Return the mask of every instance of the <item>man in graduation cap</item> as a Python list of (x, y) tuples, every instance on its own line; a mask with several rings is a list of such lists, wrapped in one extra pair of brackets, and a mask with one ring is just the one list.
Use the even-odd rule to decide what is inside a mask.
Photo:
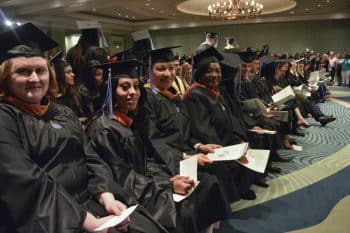
[[(45, 35), (42, 31), (32, 24), (28, 23), (0, 35), (1, 66), (0, 71), (0, 128), (1, 132), (0, 153), (0, 191), (1, 212), (3, 217), (0, 223), (0, 228), (4, 232), (56, 232), (60, 233), (73, 232), (94, 232), (96, 228), (108, 221), (115, 215), (119, 215), (127, 207), (122, 202), (115, 200), (116, 197), (129, 205), (136, 203), (130, 194), (126, 193), (119, 184), (115, 183), (106, 165), (92, 149), (87, 147), (86, 139), (78, 119), (68, 107), (57, 104), (53, 101), (57, 87), (54, 81), (54, 74), (43, 53), (57, 46), (57, 43)], [(131, 221), (141, 223), (138, 229), (142, 229), (144, 224), (152, 224), (151, 218), (137, 210), (130, 217)], [(129, 231), (130, 220), (126, 219), (110, 231)], [(109, 229), (105, 229), (100, 231), (105, 233)], [(144, 232), (155, 232), (152, 230)]]
[(201, 52), (211, 46), (215, 47), (215, 49), (218, 45), (218, 34), (215, 32), (206, 32), (205, 34), (206, 38), (205, 41), (200, 44), (195, 51), (195, 55)]

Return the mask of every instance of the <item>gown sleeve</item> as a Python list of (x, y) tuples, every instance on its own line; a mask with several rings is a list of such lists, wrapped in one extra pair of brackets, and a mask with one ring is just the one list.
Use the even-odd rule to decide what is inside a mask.
[(64, 189), (63, 187), (58, 184), (30, 157), (28, 152), (24, 149), (19, 130), (20, 125), (13, 119), (16, 119), (16, 114), (7, 110), (0, 109), (0, 129), (1, 133), (0, 142), (0, 203), (2, 214), (5, 218), (5, 223), (17, 232), (79, 232), (85, 219), (86, 214)]

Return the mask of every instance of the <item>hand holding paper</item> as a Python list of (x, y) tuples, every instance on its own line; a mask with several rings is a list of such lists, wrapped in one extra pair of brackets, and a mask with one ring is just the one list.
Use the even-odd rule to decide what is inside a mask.
[(224, 161), (237, 160), (243, 156), (246, 152), (248, 148), (248, 143), (241, 143), (243, 144), (238, 144), (230, 146), (220, 148), (216, 149), (214, 153), (208, 153), (207, 155), (211, 161)]
[(97, 232), (100, 231), (117, 226), (119, 224), (122, 222), (132, 214), (137, 207), (137, 205), (133, 205), (135, 206), (132, 206), (123, 211), (120, 216), (116, 216), (114, 217), (110, 220), (100, 226), (93, 231)]
[(270, 152), (269, 150), (261, 150), (249, 149), (247, 152), (246, 157), (248, 161), (248, 163), (242, 163), (242, 162), (238, 160), (239, 163), (244, 166), (252, 170), (260, 173), (264, 173), (265, 171), (269, 156)]
[(180, 176), (187, 177), (192, 180), (193, 180), (195, 186), (184, 195), (178, 194), (173, 194), (173, 198), (175, 202), (179, 202), (191, 195), (191, 194), (199, 183), (199, 182), (197, 179), (197, 173), (198, 163), (196, 155), (187, 159), (180, 161)]

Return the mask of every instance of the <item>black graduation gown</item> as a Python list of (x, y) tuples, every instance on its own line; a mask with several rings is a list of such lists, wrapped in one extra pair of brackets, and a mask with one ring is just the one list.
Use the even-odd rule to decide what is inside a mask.
[(242, 100), (246, 100), (250, 99), (257, 98), (258, 95), (257, 92), (256, 88), (254, 84), (251, 80), (242, 80), (242, 84), (241, 89), (240, 96)]
[[(143, 140), (147, 148), (148, 157), (147, 162), (147, 171), (151, 175), (173, 176), (179, 173), (179, 163), (183, 158), (183, 152), (194, 152), (190, 145), (190, 130), (188, 116), (180, 98), (172, 100), (161, 94), (152, 92), (151, 89), (147, 89), (147, 98), (143, 108), (139, 114), (144, 120), (140, 128), (142, 127)], [(206, 226), (217, 221), (223, 220), (229, 217), (230, 211), (229, 205), (216, 177), (202, 172), (198, 172), (198, 178), (201, 182), (193, 193), (181, 203), (181, 215), (184, 222), (193, 219), (194, 225), (188, 222), (184, 224), (184, 228), (191, 224), (193, 229), (186, 229), (186, 232), (197, 231), (203, 230)]]
[(134, 133), (132, 129), (127, 127), (116, 121), (104, 116), (100, 116), (91, 122), (88, 126), (86, 130), (91, 145), (94, 149), (109, 166), (111, 168), (115, 181), (119, 184), (129, 193), (135, 197), (152, 215), (157, 220), (163, 225), (169, 227), (176, 227), (176, 210), (172, 195), (172, 185), (169, 178), (159, 177), (146, 177), (145, 154), (140, 140)]
[[(77, 98), (77, 101), (82, 100), (81, 99), (80, 95), (77, 93), (73, 93), (75, 94), (67, 94), (58, 98), (57, 101), (59, 103), (64, 105), (68, 107), (74, 112), (76, 116), (80, 118), (81, 117), (86, 117), (86, 116), (81, 106), (81, 101), (80, 101), (79, 106), (75, 103), (74, 98)], [(75, 95), (77, 96), (74, 96)]]
[[(12, 105), (0, 103), (0, 127), (2, 136), (0, 138), (0, 152), (1, 156), (0, 169), (0, 210), (3, 217), (0, 223), (0, 230), (3, 226), (3, 232), (56, 232), (60, 233), (75, 232), (81, 232), (83, 222), (88, 211), (97, 216), (106, 216), (105, 210), (93, 197), (102, 192), (111, 192), (115, 194), (117, 199), (129, 205), (137, 203), (116, 183), (112, 182), (112, 175), (108, 167), (87, 144), (86, 138), (82, 132), (79, 120), (69, 108), (51, 102), (48, 110), (44, 116), (40, 118), (30, 116)], [(130, 226), (131, 232), (135, 230), (143, 232), (161, 232), (162, 227), (152, 220), (141, 206), (131, 217), (133, 221)]]
[[(184, 101), (184, 105), (185, 105), (190, 117), (190, 121), (191, 135), (204, 144), (217, 144), (227, 146), (240, 143), (243, 141), (248, 141), (247, 138), (246, 131), (240, 120), (239, 120), (232, 114), (229, 106), (221, 94), (216, 98), (212, 96), (208, 90), (202, 87), (193, 87), (188, 93)], [(249, 188), (253, 179), (253, 173), (244, 167), (235, 162), (230, 163), (221, 163), (223, 172), (217, 171), (213, 173), (219, 177), (219, 181), (223, 182), (223, 185), (230, 201), (236, 201), (234, 192), (245, 193)], [(227, 176), (225, 167), (228, 167), (233, 175)], [(234, 180), (232, 182), (231, 176)]]
[(216, 98), (211, 95), (209, 91), (202, 87), (195, 87), (189, 91), (187, 97), (183, 100), (190, 117), (191, 133), (193, 137), (197, 138), (201, 143), (206, 144), (212, 143), (226, 146), (236, 144), (246, 140), (246, 134), (244, 129), (233, 119), (231, 111), (225, 99), (220, 95)]
[(272, 92), (269, 88), (269, 86), (268, 81), (264, 78), (266, 77), (259, 77), (259, 75), (255, 75), (252, 79), (253, 84), (256, 86), (256, 89), (258, 97), (264, 101), (265, 103), (269, 103), (273, 102), (272, 97), (271, 99), (272, 93)]

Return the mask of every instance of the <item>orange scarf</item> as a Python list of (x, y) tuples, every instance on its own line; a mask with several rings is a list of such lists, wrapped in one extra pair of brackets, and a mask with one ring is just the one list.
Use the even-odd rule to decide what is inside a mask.
[(30, 115), (30, 116), (41, 117), (46, 113), (50, 104), (50, 100), (48, 98), (48, 102), (47, 105), (35, 104), (28, 103), (21, 100), (12, 96), (7, 96), (2, 99), (4, 100), (8, 103), (16, 107)]
[(113, 116), (113, 120), (114, 120), (127, 127), (130, 128), (133, 123), (133, 120), (130, 118), (125, 114), (117, 111)]
[(189, 92), (193, 89), (197, 87), (201, 87), (205, 89), (215, 98), (216, 98), (220, 95), (220, 91), (216, 89), (210, 89), (205, 86), (205, 85), (199, 83), (195, 83), (193, 84), (192, 84), (190, 88), (189, 88), (184, 96), (184, 100), (186, 98)]

